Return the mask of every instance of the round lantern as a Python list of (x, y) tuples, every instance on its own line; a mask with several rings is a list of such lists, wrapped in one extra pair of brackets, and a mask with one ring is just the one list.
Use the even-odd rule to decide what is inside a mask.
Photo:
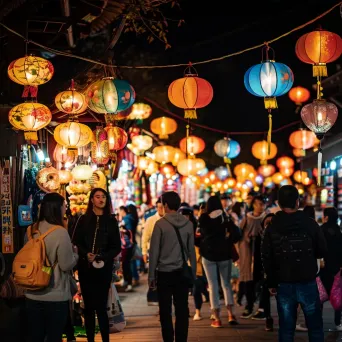
[(214, 148), (215, 153), (220, 157), (230, 159), (236, 158), (240, 153), (241, 149), (239, 143), (236, 141), (231, 139), (225, 138), (220, 140), (219, 140), (215, 143)]
[(78, 151), (76, 150), (69, 150), (64, 146), (57, 144), (56, 145), (54, 150), (53, 157), (54, 161), (64, 164), (68, 163), (71, 165), (75, 164), (77, 160), (78, 155)]
[(290, 177), (294, 172), (294, 169), (292, 168), (283, 168), (278, 171), (286, 178)]
[(152, 175), (152, 174), (157, 172), (159, 168), (159, 167), (158, 163), (154, 162), (156, 161), (150, 160), (148, 166), (148, 167), (145, 171), (147, 175)]
[(274, 184), (278, 185), (286, 178), (279, 172), (275, 173), (272, 177), (272, 180)]
[(301, 149), (293, 149), (293, 155), (298, 158), (300, 158), (304, 157), (306, 153), (305, 154), (305, 150)]
[(88, 165), (78, 165), (73, 168), (72, 173), (74, 180), (83, 181), (85, 181), (91, 178), (93, 174), (93, 169)]
[(277, 152), (277, 148), (275, 144), (271, 142), (270, 149), (269, 151), (268, 148), (268, 142), (265, 140), (261, 141), (259, 141), (253, 144), (252, 148), (252, 152), (253, 156), (261, 161), (261, 164), (266, 164), (266, 161), (272, 159), (276, 156)]
[(221, 181), (226, 179), (230, 174), (229, 169), (228, 171), (227, 167), (221, 166), (217, 168), (214, 171), (216, 175)]
[(49, 81), (52, 77), (54, 73), (54, 68), (51, 62), (43, 58), (30, 55), (31, 56), (26, 56), (13, 61), (11, 63), (8, 68), (8, 75), (11, 80), (16, 83), (21, 85), (28, 86), (38, 86), (43, 84)]
[(294, 162), (292, 158), (286, 156), (278, 158), (276, 164), (279, 169), (292, 168), (294, 167)]
[(205, 144), (204, 140), (196, 136), (191, 135), (182, 139), (180, 142), (180, 149), (185, 153), (191, 155), (195, 155), (201, 153), (205, 148)]
[(334, 33), (327, 31), (321, 30), (317, 30), (312, 32), (305, 34), (299, 38), (296, 44), (295, 51), (297, 56), (302, 62), (313, 65), (313, 76), (327, 76), (327, 70), (326, 63), (332, 62), (336, 60), (340, 57), (342, 50), (342, 44), (340, 36)]
[(24, 130), (25, 139), (28, 141), (38, 141), (37, 131), (43, 128), (49, 124), (52, 118), (49, 108), (42, 104), (33, 102), (25, 102), (14, 107), (10, 110), (8, 118), (11, 125), (20, 130)]
[(54, 132), (54, 138), (57, 143), (68, 148), (68, 149), (72, 149), (76, 150), (80, 147), (87, 145), (91, 140), (93, 136), (93, 133), (89, 127), (83, 124), (77, 122), (71, 121), (58, 125), (55, 129)]
[(236, 184), (236, 180), (233, 178), (231, 177), (225, 180), (225, 184), (227, 184), (228, 188), (232, 189), (233, 188), (234, 188)]
[(143, 120), (149, 118), (152, 113), (152, 109), (150, 105), (143, 103), (134, 103), (132, 107), (131, 106), (131, 111), (127, 118), (127, 119), (132, 120)]
[(194, 176), (198, 173), (197, 172), (201, 170), (205, 167), (205, 163), (203, 159), (197, 158), (188, 159), (185, 159), (179, 162), (178, 166), (177, 167), (179, 173), (184, 176)]
[(159, 139), (167, 139), (169, 138), (169, 134), (176, 132), (177, 128), (177, 124), (175, 120), (167, 117), (161, 117), (153, 120), (150, 125), (150, 128), (152, 132), (159, 135)]
[(274, 166), (270, 164), (265, 164), (267, 165), (261, 165), (258, 169), (258, 173), (265, 177), (265, 178), (270, 176), (274, 174), (276, 170)]
[(190, 119), (197, 119), (196, 109), (205, 107), (210, 103), (213, 97), (213, 89), (210, 83), (204, 79), (198, 77), (196, 73), (192, 74), (189, 67), (189, 73), (185, 74), (185, 77), (176, 80), (172, 82), (168, 89), (168, 96), (171, 103), (177, 107), (185, 109), (185, 118)]
[(175, 150), (172, 146), (166, 145), (164, 146), (158, 146), (153, 149), (153, 153), (155, 157), (155, 160), (159, 163), (163, 163), (163, 164), (172, 162), (173, 158), (174, 158)]
[(141, 152), (143, 152), (151, 148), (153, 144), (153, 138), (147, 135), (137, 135), (132, 137), (132, 144)]
[(297, 149), (301, 149), (304, 150), (312, 148), (314, 145), (315, 139), (315, 135), (312, 131), (304, 130), (306, 129), (301, 129), (299, 130), (294, 132), (290, 134), (289, 141), (291, 146)]
[(298, 183), (302, 183), (304, 179), (308, 177), (308, 176), (307, 172), (298, 170), (299, 171), (296, 171), (293, 175), (294, 180)]
[(335, 124), (338, 114), (338, 110), (335, 104), (328, 102), (323, 99), (316, 99), (311, 103), (304, 106), (301, 111), (301, 117), (304, 123), (309, 129), (315, 133), (318, 139), (322, 139), (325, 133), (327, 133), (331, 127)]
[(177, 166), (180, 161), (186, 158), (185, 152), (184, 154), (179, 148), (174, 148), (174, 157), (172, 161), (172, 164), (175, 166)]
[(126, 131), (119, 127), (109, 124), (105, 129), (105, 130), (107, 134), (108, 146), (110, 151), (117, 151), (123, 149), (126, 145), (128, 141), (128, 136), (126, 132)]
[(255, 171), (252, 165), (246, 163), (242, 163), (237, 165), (236, 165), (234, 169), (234, 174), (238, 177), (243, 178), (247, 178), (250, 176), (248, 175), (252, 173)]
[(149, 165), (150, 159), (146, 157), (142, 156), (139, 156), (138, 161), (138, 168), (142, 170), (147, 170)]
[(73, 176), (72, 178), (72, 173), (68, 170), (59, 170), (58, 172), (59, 176), (60, 184), (65, 185), (63, 184), (67, 184), (72, 180)]
[(296, 105), (301, 106), (302, 104), (303, 103), (309, 100), (310, 96), (310, 94), (309, 90), (303, 87), (299, 86), (292, 88), (289, 92), (289, 97)]
[(135, 92), (133, 88), (127, 81), (123, 80), (115, 79), (111, 77), (107, 77), (95, 82), (96, 83), (91, 84), (87, 91), (88, 107), (95, 112), (101, 114), (111, 113), (115, 113), (126, 110), (134, 103), (135, 99)]
[(244, 83), (247, 90), (253, 95), (265, 98), (265, 109), (273, 109), (277, 107), (276, 97), (286, 94), (291, 88), (293, 84), (294, 78), (292, 71), (286, 64), (271, 61), (266, 61), (249, 68), (245, 74), (244, 79)]
[(74, 86), (74, 82), (72, 79), (71, 86), (69, 89), (58, 94), (55, 98), (55, 103), (57, 108), (61, 111), (67, 114), (74, 115), (80, 114), (86, 111), (88, 104), (85, 95), (77, 91)]

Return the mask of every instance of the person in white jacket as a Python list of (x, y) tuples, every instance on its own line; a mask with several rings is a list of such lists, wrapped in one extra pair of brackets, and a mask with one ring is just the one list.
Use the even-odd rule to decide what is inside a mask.
[(154, 228), (155, 225), (158, 220), (164, 216), (164, 208), (161, 202), (160, 198), (159, 198), (156, 203), (156, 207), (157, 211), (156, 214), (148, 218), (145, 223), (142, 238), (142, 249), (143, 259), (146, 264), (147, 262), (147, 258), (148, 254), (149, 246)]

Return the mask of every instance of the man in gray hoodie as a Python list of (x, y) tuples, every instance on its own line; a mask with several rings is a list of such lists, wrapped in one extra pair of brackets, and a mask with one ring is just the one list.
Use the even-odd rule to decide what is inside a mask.
[[(149, 283), (151, 287), (157, 286), (159, 300), (160, 318), (162, 328), (163, 342), (187, 342), (189, 319), (188, 298), (189, 288), (188, 284), (183, 277), (183, 261), (181, 247), (175, 229), (179, 231), (183, 245), (186, 260), (190, 260), (195, 279), (196, 271), (196, 257), (194, 243), (194, 232), (192, 223), (182, 215), (176, 212), (180, 208), (181, 201), (179, 195), (175, 192), (166, 192), (160, 197), (165, 210), (165, 216), (156, 222), (151, 239), (150, 250), (149, 279)], [(172, 299), (175, 306), (176, 324), (174, 333), (172, 319)]]

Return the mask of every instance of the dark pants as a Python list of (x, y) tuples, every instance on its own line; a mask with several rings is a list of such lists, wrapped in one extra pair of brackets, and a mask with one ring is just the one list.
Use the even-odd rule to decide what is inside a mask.
[(247, 301), (246, 310), (251, 311), (253, 311), (253, 309), (255, 301), (255, 286), (254, 281), (249, 281), (247, 282), (240, 282), (239, 287), (238, 302), (241, 302), (243, 295), (245, 295)]
[(270, 297), (270, 293), (267, 285), (265, 280), (264, 280), (261, 285), (261, 289), (260, 300), (259, 309), (263, 309), (266, 317), (271, 317), (271, 310)]
[(279, 342), (293, 342), (294, 338), (297, 316), (297, 306), (300, 304), (305, 317), (310, 342), (323, 342), (324, 340), (322, 313), (318, 290), (316, 281), (305, 283), (280, 283), (277, 289), (277, 304), (279, 320)]
[(121, 255), (122, 257), (122, 263), (123, 275), (125, 282), (127, 282), (128, 285), (132, 285), (132, 278), (131, 261), (133, 253), (133, 248), (131, 247), (132, 248), (122, 249)]
[[(160, 315), (160, 319), (162, 330), (163, 341), (166, 342), (186, 342), (188, 335), (189, 318), (188, 295), (189, 290), (188, 285), (184, 281), (182, 275), (182, 270), (171, 272), (158, 272), (157, 277), (157, 286), (159, 302)], [(174, 331), (172, 317), (172, 299), (175, 307), (176, 322), (175, 325), (175, 334)]]
[(74, 332), (75, 334), (74, 329), (71, 312), (71, 306), (70, 308), (71, 303), (69, 301), (69, 307), (67, 319), (66, 325), (64, 329), (64, 332), (67, 338), (67, 340), (73, 340), (75, 339)]
[(206, 278), (203, 276), (201, 276), (196, 278), (193, 289), (193, 294), (195, 306), (196, 309), (199, 310), (201, 309), (203, 303), (202, 294), (207, 298), (205, 299), (209, 299), (209, 294), (206, 287), (207, 283)]
[[(81, 280), (81, 289), (84, 302), (84, 315), (87, 338), (89, 342), (94, 342), (95, 336), (95, 312), (96, 312), (100, 329), (102, 340), (104, 342), (109, 342), (109, 321), (107, 311), (107, 305), (108, 295), (110, 284), (104, 284), (104, 286), (101, 284), (84, 283)], [(101, 283), (101, 279), (97, 281)]]
[(57, 302), (51, 302), (31, 300), (27, 299), (26, 303), (27, 307), (28, 320), (30, 339), (31, 342), (61, 342), (64, 328), (65, 328), (69, 307), (69, 301)]

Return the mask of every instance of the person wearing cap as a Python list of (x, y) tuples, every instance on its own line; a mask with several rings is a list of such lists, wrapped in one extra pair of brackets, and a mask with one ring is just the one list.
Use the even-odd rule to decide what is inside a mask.
[(226, 214), (230, 214), (229, 213), (231, 209), (232, 204), (232, 200), (230, 196), (224, 193), (220, 196), (221, 202), (223, 209), (226, 213)]

